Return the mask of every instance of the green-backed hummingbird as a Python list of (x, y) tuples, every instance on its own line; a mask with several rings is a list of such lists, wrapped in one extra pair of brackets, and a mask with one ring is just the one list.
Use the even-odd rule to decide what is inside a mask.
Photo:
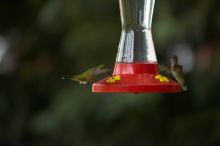
[(109, 71), (111, 71), (111, 69), (105, 69), (105, 66), (103, 65), (99, 65), (99, 66), (91, 68), (79, 75), (75, 75), (70, 77), (65, 78), (67, 77), (61, 78), (64, 79), (68, 79), (79, 82), (81, 84), (87, 84), (91, 83), (95, 80), (97, 76), (102, 74), (107, 73), (109, 76)]
[(185, 75), (183, 71), (183, 67), (180, 65), (179, 65), (178, 61), (178, 57), (175, 55), (171, 57), (170, 60), (171, 64), (170, 66), (171, 72), (173, 76), (178, 82), (181, 86), (183, 91), (186, 91), (187, 89), (186, 80)]

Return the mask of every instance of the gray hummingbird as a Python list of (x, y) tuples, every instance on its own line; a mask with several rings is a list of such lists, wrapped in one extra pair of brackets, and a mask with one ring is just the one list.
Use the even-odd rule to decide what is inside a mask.
[(182, 65), (179, 65), (178, 61), (178, 57), (176, 55), (170, 58), (171, 65), (170, 66), (170, 68), (171, 72), (173, 76), (178, 82), (181, 86), (183, 91), (186, 91), (187, 89), (185, 74), (184, 74)]
[(79, 84), (87, 84), (91, 83), (95, 80), (97, 76), (103, 74), (107, 73), (110, 77), (111, 75), (110, 76), (109, 71), (111, 71), (111, 69), (107, 69), (103, 68), (106, 66), (102, 65), (99, 65), (99, 66), (91, 68), (87, 70), (81, 74), (80, 75), (76, 75), (69, 77), (65, 78), (67, 77), (61, 78), (63, 79), (67, 79), (79, 82)]

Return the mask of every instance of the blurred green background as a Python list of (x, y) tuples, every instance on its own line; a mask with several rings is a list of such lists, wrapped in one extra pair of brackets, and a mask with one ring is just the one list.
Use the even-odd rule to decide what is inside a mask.
[(121, 29), (118, 1), (114, 0), (0, 0), (0, 146), (7, 146), (220, 146), (220, 140), (220, 31), (220, 0), (156, 0), (155, 10), (153, 22), (153, 34), (158, 60), (161, 64), (167, 64), (167, 58), (172, 54), (177, 54), (187, 74), (188, 91), (176, 94), (97, 94), (91, 93), (91, 86), (82, 86), (70, 81), (60, 80), (63, 76), (80, 73), (86, 69), (101, 64), (105, 64), (110, 67), (114, 66)]

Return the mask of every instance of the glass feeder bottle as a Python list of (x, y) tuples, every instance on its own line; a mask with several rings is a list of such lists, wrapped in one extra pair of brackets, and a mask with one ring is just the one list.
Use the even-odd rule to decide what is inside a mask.
[(157, 61), (152, 37), (151, 28), (152, 19), (155, 0), (119, 0), (120, 10), (121, 16), (122, 30), (121, 37), (119, 45), (117, 58), (116, 61), (118, 63), (156, 63)]
[[(122, 30), (116, 60), (112, 77), (108, 77), (100, 81), (93, 84), (92, 92), (125, 92), (130, 93), (163, 92), (167, 92), (171, 93), (180, 91), (180, 85), (174, 81), (163, 76), (159, 75), (159, 69), (156, 56), (154, 45), (152, 37), (151, 28), (154, 6), (155, 0), (119, 0), (121, 18)], [(113, 78), (117, 75), (117, 81)]]

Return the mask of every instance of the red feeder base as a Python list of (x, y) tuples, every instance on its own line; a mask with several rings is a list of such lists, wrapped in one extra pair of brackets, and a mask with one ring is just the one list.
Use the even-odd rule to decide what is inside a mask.
[[(118, 75), (120, 76), (120, 79), (116, 81), (110, 82), (107, 80), (112, 80), (111, 76), (93, 84), (92, 92), (120, 92), (135, 93), (154, 92), (167, 93), (178, 92), (182, 91), (180, 85), (172, 80), (162, 76), (157, 76), (159, 73), (158, 64), (147, 63), (143, 64), (137, 63), (116, 63), (115, 68), (113, 74), (113, 76)], [(167, 79), (165, 80), (161, 79), (163, 78)]]

